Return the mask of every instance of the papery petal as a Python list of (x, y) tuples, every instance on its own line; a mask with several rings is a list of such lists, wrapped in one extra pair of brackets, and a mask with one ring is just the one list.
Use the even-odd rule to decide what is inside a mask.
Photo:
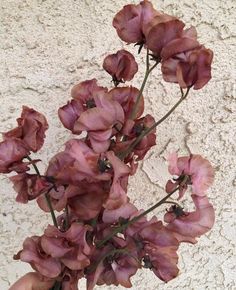
[(202, 196), (192, 195), (192, 198), (196, 208), (196, 210), (192, 212), (187, 212), (182, 216), (173, 218), (174, 213), (169, 212), (165, 214), (164, 220), (169, 223), (167, 226), (168, 229), (175, 233), (177, 233), (176, 238), (181, 242), (185, 242), (196, 243), (196, 237), (199, 237), (209, 231), (213, 226), (215, 220), (215, 216), (214, 209), (212, 205), (206, 196), (200, 197)]
[(114, 80), (121, 81), (130, 81), (138, 71), (138, 65), (135, 60), (134, 56), (132, 54), (125, 50), (119, 50), (117, 53), (109, 55), (105, 58), (103, 64), (103, 68), (112, 76)]
[(18, 139), (14, 138), (10, 138), (2, 142), (0, 142), (0, 173), (8, 173), (12, 171), (11, 167), (15, 166), (14, 170), (17, 171), (17, 165), (21, 165), (20, 161), (21, 162), (23, 158), (27, 156), (29, 153), (29, 151), (27, 147), (24, 142)]
[[(72, 131), (73, 132), (74, 125), (77, 119), (79, 118), (80, 114), (84, 111), (82, 107), (81, 109), (81, 104), (76, 100), (72, 100), (58, 110), (58, 114), (61, 121), (65, 128), (66, 128)], [(77, 133), (79, 133), (78, 131)]]

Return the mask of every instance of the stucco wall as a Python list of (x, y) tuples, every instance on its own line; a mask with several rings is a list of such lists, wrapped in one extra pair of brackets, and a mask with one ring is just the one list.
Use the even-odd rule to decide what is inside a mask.
[[(155, 7), (168, 13), (182, 18), (187, 26), (196, 25), (201, 42), (214, 51), (213, 79), (203, 90), (192, 92), (186, 102), (164, 123), (158, 128), (157, 146), (151, 151), (140, 166), (138, 174), (131, 179), (130, 194), (136, 205), (146, 209), (164, 194), (163, 185), (166, 180), (165, 157), (172, 149), (179, 149), (179, 153), (201, 153), (213, 163), (216, 171), (216, 177), (214, 185), (208, 193), (216, 209), (216, 223), (212, 231), (200, 239), (197, 245), (182, 245), (179, 251), (180, 257), (179, 266), (181, 270), (179, 277), (167, 284), (162, 283), (148, 270), (139, 271), (133, 279), (133, 288), (138, 290), (147, 289), (192, 289), (196, 290), (207, 289), (235, 289), (236, 266), (235, 253), (235, 220), (236, 152), (235, 141), (236, 115), (235, 86), (233, 82), (235, 78), (235, 18), (236, 4), (234, 0), (177, 0), (152, 0)], [(0, 131), (5, 131), (15, 127), (15, 120), (20, 114), (23, 103), (46, 114), (50, 124), (45, 145), (37, 156), (43, 160), (41, 167), (43, 169), (48, 159), (59, 150), (70, 135), (62, 126), (57, 117), (57, 109), (69, 99), (71, 86), (79, 81), (97, 77), (102, 85), (110, 86), (110, 77), (100, 68), (106, 52), (114, 52), (123, 46), (111, 24), (113, 16), (123, 5), (139, 1), (118, 0), (0, 0), (0, 96), (1, 100), (0, 113)], [(19, 250), (24, 239), (29, 235), (40, 234), (50, 220), (50, 216), (46, 216), (32, 203), (25, 205), (17, 204), (14, 199), (15, 195), (7, 178), (0, 176), (0, 290), (7, 290), (10, 284), (30, 269), (25, 263), (13, 261), (12, 256)], [(146, 90), (146, 112), (152, 113), (158, 119), (176, 102), (179, 92), (176, 85), (167, 84), (162, 81), (159, 68), (153, 73)], [(137, 60), (142, 63), (137, 78), (131, 83), (139, 88), (143, 75), (143, 56), (138, 56)], [(97, 289), (115, 289), (115, 287), (99, 287)], [(85, 289), (83, 281), (80, 289)], [(129, 51), (136, 51), (130, 46)]]

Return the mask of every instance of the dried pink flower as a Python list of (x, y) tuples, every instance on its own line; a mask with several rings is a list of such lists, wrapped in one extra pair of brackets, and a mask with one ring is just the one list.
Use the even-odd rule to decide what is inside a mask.
[(28, 106), (23, 106), (21, 117), (17, 119), (18, 127), (10, 131), (3, 134), (4, 138), (7, 139), (12, 138), (16, 138), (22, 140), (26, 145), (30, 151), (37, 152), (43, 145), (45, 137), (45, 132), (48, 128), (48, 124), (46, 119), (43, 114), (40, 113), (31, 108), (26, 107)]
[(213, 53), (210, 49), (206, 49), (203, 45), (192, 50), (188, 50), (188, 51), (177, 54), (170, 58), (163, 61), (162, 65), (162, 69), (163, 77), (165, 81), (170, 82), (179, 83), (181, 88), (188, 88), (192, 87), (196, 90), (200, 89), (207, 84), (211, 77), (211, 66), (213, 57)]
[[(186, 190), (188, 185), (191, 185), (192, 190), (193, 194), (201, 196), (205, 196), (205, 191), (212, 185), (214, 178), (214, 171), (209, 161), (205, 159), (199, 155), (192, 155), (184, 157), (179, 157), (178, 159), (177, 153), (172, 153), (169, 157), (169, 167), (168, 167), (170, 174), (179, 176), (173, 183), (170, 179), (167, 183), (166, 190), (169, 193), (180, 185), (179, 194), (179, 199), (183, 196)], [(186, 179), (183, 185), (184, 178)]]
[(122, 40), (128, 43), (138, 43), (140, 44), (145, 43), (145, 32), (147, 24), (154, 18), (154, 16), (159, 14), (152, 6), (151, 2), (147, 1), (143, 1), (136, 5), (130, 4), (123, 7), (123, 9), (116, 14), (113, 20), (113, 25), (116, 29), (119, 36)]
[(137, 73), (138, 69), (138, 65), (135, 60), (134, 56), (129, 52), (123, 49), (116, 52), (118, 53), (108, 55), (104, 60), (103, 64), (103, 68), (112, 76), (114, 83), (118, 85), (121, 82), (129, 81), (133, 79), (134, 75)]
[(167, 228), (174, 233), (177, 239), (181, 242), (185, 242), (196, 243), (196, 237), (199, 237), (209, 231), (213, 226), (215, 219), (215, 214), (214, 209), (212, 205), (209, 201), (207, 197), (205, 196), (192, 195), (192, 199), (195, 205), (196, 210), (192, 212), (187, 212), (183, 211), (182, 214), (176, 215), (175, 211), (172, 206), (169, 212), (166, 213), (164, 217), (164, 221), (168, 223)]

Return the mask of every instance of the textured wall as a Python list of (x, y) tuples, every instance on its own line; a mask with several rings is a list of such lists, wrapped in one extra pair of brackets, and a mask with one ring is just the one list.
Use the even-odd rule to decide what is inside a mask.
[[(187, 101), (164, 123), (158, 129), (158, 144), (148, 155), (141, 165), (138, 174), (131, 180), (130, 194), (136, 205), (147, 208), (164, 194), (163, 187), (167, 177), (165, 159), (167, 153), (174, 149), (179, 149), (180, 153), (201, 153), (213, 163), (216, 171), (215, 184), (208, 193), (216, 209), (216, 223), (212, 231), (200, 239), (197, 245), (183, 245), (180, 249), (180, 276), (166, 285), (158, 280), (150, 271), (140, 271), (133, 279), (134, 289), (189, 289), (199, 290), (204, 289), (235, 289), (235, 236), (235, 192), (236, 180), (235, 139), (236, 115), (235, 88), (233, 82), (235, 75), (235, 20), (236, 2), (232, 0), (177, 0), (152, 0), (155, 7), (168, 13), (182, 18), (188, 25), (196, 25), (199, 35), (200, 41), (215, 52), (213, 68), (213, 79), (203, 90), (191, 93)], [(100, 68), (105, 54), (119, 49), (123, 46), (111, 25), (113, 16), (129, 0), (0, 0), (0, 39), (0, 131), (5, 131), (15, 127), (15, 120), (20, 114), (22, 105), (26, 104), (46, 114), (50, 124), (45, 146), (37, 156), (43, 159), (42, 170), (49, 158), (59, 150), (70, 135), (64, 130), (57, 117), (57, 108), (66, 102), (69, 98), (71, 86), (77, 82), (90, 78), (97, 77), (102, 85), (110, 86), (109, 76)], [(1, 176), (0, 213), (0, 290), (7, 290), (10, 284), (30, 268), (24, 263), (13, 261), (12, 257), (21, 247), (23, 241), (27, 235), (40, 234), (50, 219), (37, 209), (33, 202), (27, 205), (15, 204), (15, 195), (9, 182), (5, 177)], [(162, 82), (159, 69), (153, 73), (146, 91), (146, 111), (152, 113), (158, 119), (175, 103), (179, 95), (177, 86)], [(136, 58), (142, 63), (138, 76), (132, 84), (140, 87), (144, 68), (143, 55)], [(101, 289), (115, 289), (115, 287), (101, 287)], [(83, 282), (80, 289), (85, 289)], [(134, 47), (128, 47), (132, 52)]]

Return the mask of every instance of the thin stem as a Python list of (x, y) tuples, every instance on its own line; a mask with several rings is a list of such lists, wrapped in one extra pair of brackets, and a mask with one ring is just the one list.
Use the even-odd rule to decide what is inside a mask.
[(138, 106), (144, 89), (149, 76), (152, 71), (159, 63), (159, 61), (155, 61), (157, 62), (150, 68), (149, 55), (149, 51), (147, 48), (146, 61), (146, 69), (144, 78), (138, 95), (134, 106), (132, 110), (129, 118), (132, 120), (134, 119), (137, 112)]
[(53, 185), (45, 194), (46, 201), (49, 209), (50, 211), (54, 226), (58, 228), (57, 220), (52, 206), (50, 198), (49, 193), (54, 187)]
[(179, 190), (179, 187), (176, 188), (176, 189), (171, 192), (158, 202), (154, 205), (148, 209), (132, 219), (125, 224), (122, 225), (118, 227), (109, 235), (99, 242), (96, 244), (97, 248), (99, 248), (101, 247), (108, 241), (112, 238), (118, 233), (120, 233), (124, 231), (128, 226), (132, 224), (138, 220), (142, 217), (146, 215), (161, 205), (174, 193), (178, 190)]
[(58, 281), (56, 281), (52, 288), (48, 289), (51, 290), (61, 290), (62, 288), (62, 283)]
[(69, 227), (69, 212), (68, 203), (65, 208), (65, 216), (66, 214), (65, 223), (65, 227), (67, 231)]
[[(55, 186), (53, 183), (53, 186), (49, 188), (47, 192), (45, 193), (45, 197), (48, 207), (50, 211), (54, 226), (58, 228), (58, 226), (56, 218), (51, 202), (50, 198), (49, 193)], [(36, 164), (32, 163), (33, 166), (37, 175), (40, 177), (41, 177), (41, 175), (38, 168)], [(30, 162), (34, 161), (30, 158), (32, 157), (26, 156), (26, 157)]]
[(30, 156), (26, 156), (25, 158), (29, 160), (34, 168), (34, 169), (36, 173), (39, 177), (41, 176), (39, 171), (36, 165), (36, 164), (33, 163), (32, 161), (33, 161)]
[(130, 154), (139, 142), (148, 134), (155, 128), (159, 125), (166, 119), (170, 116), (173, 111), (185, 100), (188, 95), (190, 88), (188, 88), (186, 92), (172, 108), (159, 120), (150, 127), (145, 129), (130, 146), (126, 151), (122, 152), (119, 156), (119, 157), (122, 161), (126, 156)]

